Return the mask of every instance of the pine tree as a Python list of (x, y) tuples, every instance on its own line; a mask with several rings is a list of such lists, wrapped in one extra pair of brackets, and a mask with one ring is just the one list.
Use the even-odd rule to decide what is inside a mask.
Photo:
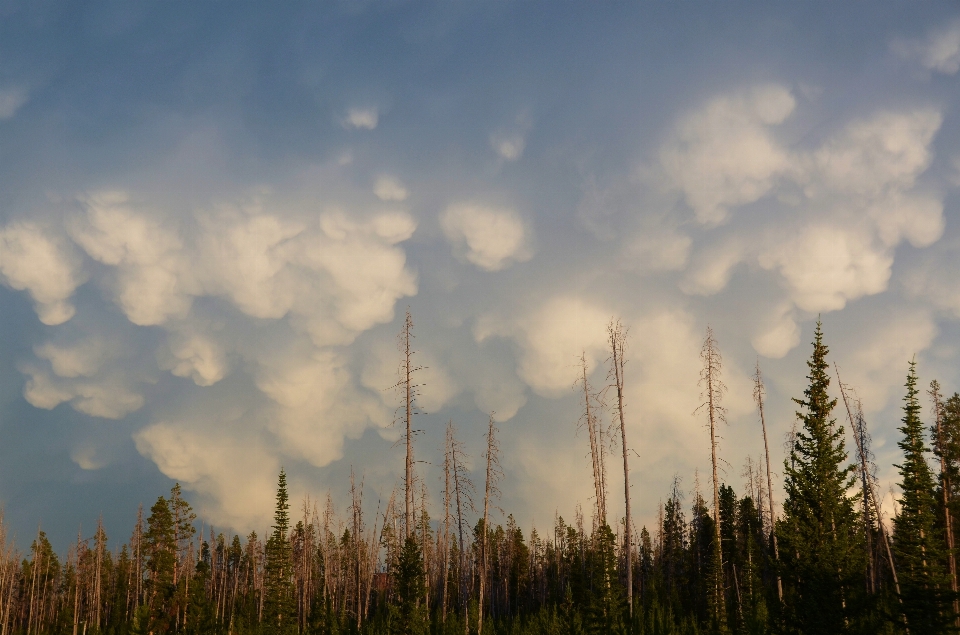
[(400, 635), (417, 635), (427, 632), (429, 622), (426, 604), (426, 590), (424, 580), (424, 566), (420, 545), (413, 534), (407, 536), (399, 555), (394, 573), (394, 581), (396, 586), (397, 602), (391, 621), (391, 632)]
[(281, 469), (278, 479), (278, 484), (273, 532), (267, 542), (265, 553), (265, 591), (263, 615), (263, 632), (272, 635), (284, 635), (297, 632), (297, 628), (292, 577), (292, 551), (289, 539), (289, 502), (285, 471)]
[(167, 632), (172, 629), (175, 623), (172, 602), (175, 589), (173, 581), (176, 548), (173, 517), (167, 500), (161, 496), (151, 508), (144, 539), (147, 556), (147, 567), (149, 572), (148, 603), (150, 608), (149, 617), (149, 630), (155, 633)]
[(904, 462), (897, 466), (901, 477), (901, 489), (900, 512), (894, 520), (894, 546), (898, 567), (904, 610), (911, 633), (921, 635), (947, 632), (953, 621), (948, 575), (943, 566), (946, 556), (942, 533), (936, 530), (937, 520), (937, 505), (934, 478), (926, 459), (927, 449), (924, 439), (924, 428), (920, 418), (915, 361), (911, 361), (905, 386), (907, 390), (904, 400), (902, 425), (898, 430), (904, 435), (898, 445), (904, 453)]
[(866, 567), (854, 500), (848, 494), (854, 484), (855, 467), (847, 463), (848, 456), (844, 445), (843, 430), (830, 415), (838, 401), (830, 398), (827, 391), (830, 384), (826, 359), (828, 348), (824, 343), (821, 324), (818, 320), (811, 359), (807, 362), (809, 384), (802, 399), (793, 399), (802, 408), (796, 415), (803, 428), (798, 430), (785, 466), (785, 489), (784, 516), (777, 524), (784, 585), (785, 629), (808, 634), (832, 634), (854, 632), (863, 626), (855, 619), (865, 594), (862, 590)]

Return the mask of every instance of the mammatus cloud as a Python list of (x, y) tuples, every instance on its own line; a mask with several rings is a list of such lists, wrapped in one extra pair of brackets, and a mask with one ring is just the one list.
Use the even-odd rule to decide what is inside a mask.
[[(215, 392), (201, 392), (183, 412), (173, 409), (174, 404), (156, 404), (158, 420), (136, 434), (137, 448), (164, 472), (201, 496), (212, 519), (245, 527), (244, 515), (270, 508), (235, 497), (227, 483), (234, 471), (224, 453), (205, 454), (211, 446), (222, 447), (224, 425), (232, 427), (231, 438), (244, 439), (256, 449), (251, 458), (264, 472), (243, 476), (255, 488), (271, 483), (281, 456), (322, 466), (341, 457), (345, 438), (359, 436), (366, 427), (388, 425), (390, 417), (378, 395), (362, 388), (352, 369), (354, 350), (344, 349), (362, 333), (393, 318), (396, 300), (417, 293), (417, 275), (408, 268), (401, 244), (411, 236), (417, 224), (404, 211), (370, 212), (330, 206), (313, 214), (290, 210), (275, 198), (252, 198), (242, 204), (218, 201), (181, 214), (155, 202), (147, 204), (131, 192), (119, 191), (85, 193), (78, 198), (80, 211), (67, 213), (60, 223), (68, 229), (66, 237), (32, 222), (14, 221), (0, 229), (0, 270), (7, 285), (30, 293), (42, 321), (56, 326), (75, 316), (71, 296), (88, 277), (127, 320), (119, 327), (93, 315), (78, 316), (19, 365), (26, 378), (23, 397), (35, 407), (51, 409), (63, 403), (87, 415), (116, 420), (145, 406), (144, 388), (165, 371), (205, 388), (215, 386), (237, 371), (243, 373), (257, 397), (238, 410), (229, 407), (229, 422), (196, 415), (221, 401)], [(75, 452), (75, 462), (86, 470), (107, 464), (91, 448)], [(144, 350), (137, 329), (158, 328), (163, 334), (155, 351)], [(195, 465), (181, 458), (203, 456)]]
[(447, 208), (440, 218), (441, 227), (454, 249), (454, 253), (485, 271), (497, 271), (505, 268), (516, 262), (524, 262), (530, 259), (533, 254), (530, 244), (529, 230), (523, 220), (513, 210), (474, 203), (457, 203)]
[[(797, 104), (785, 87), (763, 86), (743, 93), (715, 98), (685, 116), (659, 153), (660, 171), (666, 183), (677, 191), (714, 238), (694, 255), (679, 285), (688, 294), (713, 295), (726, 288), (737, 264), (753, 264), (776, 273), (790, 303), (809, 313), (840, 310), (851, 300), (885, 291), (889, 285), (896, 246), (904, 241), (921, 248), (938, 241), (944, 230), (942, 197), (917, 187), (917, 180), (932, 162), (931, 145), (943, 119), (939, 111), (931, 108), (880, 112), (853, 120), (812, 149), (793, 149), (777, 137), (776, 130), (793, 112)], [(776, 316), (769, 317), (767, 330), (753, 335), (758, 352), (781, 357), (797, 342), (790, 311), (781, 304)], [(748, 210), (749, 221), (736, 218)]]
[(30, 294), (41, 322), (48, 325), (57, 325), (68, 321), (75, 313), (75, 307), (70, 301), (77, 287), (87, 279), (81, 260), (63, 237), (29, 221), (13, 222), (0, 230), (0, 274), (4, 283), (16, 290), (25, 290)]
[(62, 403), (68, 403), (77, 411), (96, 417), (118, 419), (144, 406), (144, 397), (138, 391), (138, 378), (129, 375), (130, 360), (135, 357), (136, 349), (120, 338), (110, 339), (100, 336), (89, 336), (69, 343), (49, 341), (35, 348), (36, 360), (21, 364), (21, 371), (28, 377), (24, 390), (24, 398), (35, 407), (51, 409)]
[(383, 176), (378, 178), (374, 186), (374, 193), (381, 201), (396, 201), (400, 202), (406, 200), (409, 194), (407, 189), (400, 180), (394, 177), (387, 176)]
[(341, 122), (344, 128), (352, 128), (357, 129), (372, 130), (377, 127), (379, 120), (379, 113), (377, 107), (357, 107), (349, 109)]
[(894, 39), (890, 46), (894, 52), (904, 59), (915, 61), (928, 70), (950, 75), (956, 74), (960, 68), (960, 21), (955, 21), (948, 25), (931, 30), (925, 38), (912, 40), (900, 38)]
[(729, 208), (756, 201), (768, 193), (775, 183), (791, 167), (788, 152), (776, 139), (772, 127), (782, 123), (794, 110), (797, 102), (786, 88), (774, 85), (759, 87), (745, 93), (714, 98), (701, 108), (685, 116), (677, 125), (674, 138), (661, 149), (659, 160), (663, 171), (670, 181), (681, 191), (686, 202), (693, 210), (697, 220), (704, 225), (714, 225), (725, 221)]

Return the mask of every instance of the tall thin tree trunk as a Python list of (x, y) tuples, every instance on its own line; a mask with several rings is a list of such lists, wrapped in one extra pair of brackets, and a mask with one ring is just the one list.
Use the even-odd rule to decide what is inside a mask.
[(487, 438), (486, 465), (486, 474), (482, 531), (481, 544), (481, 568), (479, 584), (478, 623), (478, 634), (482, 633), (482, 628), (488, 564), (488, 543), (487, 538), (489, 534), (489, 515), (491, 499), (499, 495), (498, 481), (501, 473), (499, 461), (499, 444), (496, 438), (497, 429), (492, 413), (489, 418)]
[(593, 398), (587, 376), (588, 368), (584, 351), (581, 356), (581, 369), (582, 373), (581, 384), (583, 391), (584, 405), (585, 409), (584, 422), (587, 428), (590, 445), (595, 493), (596, 510), (595, 525), (594, 530), (606, 523), (605, 479), (603, 473), (602, 459), (600, 455), (602, 450), (602, 438), (597, 428), (598, 421), (592, 407)]
[(443, 548), (440, 556), (443, 560), (442, 575), (441, 624), (445, 624), (448, 600), (449, 554), (449, 534), (451, 514), (450, 507), (451, 485), (451, 446), (452, 420), (446, 429), (444, 460), (444, 513), (443, 536), (442, 542)]
[(624, 357), (627, 333), (619, 321), (612, 320), (608, 325), (608, 334), (611, 351), (611, 375), (615, 385), (617, 400), (617, 413), (621, 435), (624, 476), (625, 506), (624, 533), (625, 562), (627, 583), (628, 614), (632, 621), (633, 616), (633, 586), (632, 525), (628, 454), (629, 450), (626, 433), (624, 407), (624, 371), (625, 361)]
[[(775, 518), (770, 457), (767, 433), (765, 424), (764, 401), (764, 386), (758, 361), (756, 363), (754, 397), (758, 407), (761, 422), (764, 446), (766, 468), (768, 501), (771, 532), (775, 561), (779, 566), (779, 556), (776, 532)], [(776, 578), (779, 601), (783, 602), (783, 593), (782, 580), (778, 569)]]
[(403, 329), (404, 347), (404, 364), (403, 368), (405, 396), (405, 442), (406, 446), (405, 467), (405, 513), (406, 535), (410, 536), (414, 532), (413, 521), (413, 466), (412, 443), (412, 432), (411, 428), (413, 409), (413, 392), (411, 384), (411, 373), (412, 375), (410, 338), (413, 324), (411, 315), (408, 309)]
[(942, 476), (941, 484), (944, 512), (945, 532), (947, 540), (949, 570), (951, 577), (951, 589), (954, 596), (953, 607), (955, 618), (955, 626), (960, 627), (960, 601), (957, 597), (958, 585), (954, 538), (950, 509), (952, 489), (949, 472), (946, 465), (945, 446), (942, 427), (943, 426), (944, 410), (939, 383), (935, 380), (930, 383), (929, 394), (933, 402), (935, 417), (935, 427), (940, 465), (940, 472)]
[[(897, 597), (902, 609), (903, 603), (895, 563), (883, 519), (878, 499), (875, 490), (875, 484), (869, 470), (866, 442), (866, 426), (859, 403), (857, 403), (857, 417), (855, 418), (850, 405), (845, 386), (840, 379), (838, 367), (835, 363), (835, 369), (842, 398), (848, 415), (848, 419), (857, 448), (863, 482), (866, 483), (864, 491), (872, 503), (876, 517), (877, 527), (886, 552)], [(901, 616), (905, 627), (909, 633), (906, 614), (901, 611)]]
[(714, 617), (721, 630), (725, 630), (725, 591), (723, 581), (723, 555), (720, 529), (718, 463), (717, 448), (717, 429), (720, 423), (725, 423), (725, 410), (720, 403), (725, 387), (721, 379), (722, 359), (712, 330), (708, 325), (701, 353), (704, 366), (701, 372), (701, 383), (704, 387), (706, 401), (700, 406), (707, 410), (710, 433), (713, 489), (713, 511), (716, 551), (714, 571)]

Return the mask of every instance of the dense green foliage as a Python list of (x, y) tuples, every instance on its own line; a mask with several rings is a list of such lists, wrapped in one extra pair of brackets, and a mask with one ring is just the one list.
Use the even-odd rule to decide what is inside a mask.
[[(818, 323), (803, 398), (796, 399), (798, 427), (784, 465), (783, 515), (774, 520), (767, 505), (766, 478), (756, 464), (748, 461), (740, 494), (729, 483), (719, 485), (718, 526), (695, 478), (689, 501), (677, 477), (653, 524), (633, 532), (632, 560), (626, 562), (623, 518), (611, 525), (596, 511), (587, 519), (577, 506), (572, 524), (558, 515), (548, 532), (525, 531), (508, 515), (502, 524), (484, 523), (466, 502), (469, 489), (449, 491), (443, 499), (455, 500), (432, 521), (424, 494), (409, 530), (395, 498), (369, 522), (357, 493), (343, 518), (337, 516), (329, 496), (324, 507), (305, 500), (301, 515), (292, 518), (285, 472), (279, 474), (273, 524), (264, 541), (259, 536), (197, 535), (196, 517), (178, 485), (139, 516), (130, 540), (111, 552), (102, 526), (89, 539), (81, 535), (63, 559), (57, 555), (41, 530), (25, 555), (12, 550), (0, 525), (0, 631), (4, 634), (126, 635), (131, 634), (465, 634), (475, 633), (480, 611), (480, 579), (484, 570), (483, 634), (733, 634), (936, 633), (956, 632), (946, 525), (960, 510), (960, 394), (943, 400), (938, 425), (924, 427), (914, 364), (909, 365), (901, 426), (900, 508), (892, 523), (879, 526), (865, 483), (857, 453), (865, 440), (847, 446), (845, 426), (835, 417), (839, 400), (831, 392), (828, 350)], [(626, 567), (633, 568), (633, 619), (627, 609)], [(446, 485), (467, 488), (462, 473)]]

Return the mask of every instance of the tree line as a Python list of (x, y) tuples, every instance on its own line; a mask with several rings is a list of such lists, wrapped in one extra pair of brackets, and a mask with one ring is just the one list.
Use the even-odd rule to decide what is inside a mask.
[[(453, 422), (446, 426), (438, 505), (434, 505), (415, 456), (419, 394), (412, 319), (408, 311), (399, 339), (398, 420), (405, 455), (403, 476), (386, 503), (363, 503), (364, 484), (351, 471), (348, 507), (338, 512), (329, 494), (323, 501), (306, 498), (292, 510), (284, 471), (279, 474), (273, 524), (265, 534), (229, 535), (202, 527), (178, 484), (146, 510), (141, 506), (128, 541), (111, 550), (101, 521), (92, 536), (79, 535), (64, 557), (56, 553), (41, 528), (25, 554), (15, 549), (0, 519), (0, 635), (255, 634), (579, 634), (942, 633), (960, 632), (955, 551), (960, 495), (960, 394), (945, 397), (936, 380), (926, 390), (931, 413), (926, 423), (915, 361), (906, 364), (898, 470), (901, 495), (886, 519), (862, 403), (830, 362), (821, 324), (816, 325), (804, 393), (795, 399), (796, 415), (782, 468), (784, 499), (778, 514), (768, 442), (763, 377), (757, 364), (753, 392), (764, 449), (762, 460), (747, 459), (740, 493), (722, 479), (720, 431), (725, 423), (723, 365), (718, 343), (708, 327), (701, 352), (702, 417), (709, 435), (711, 466), (702, 490), (698, 473), (689, 493), (676, 476), (652, 527), (633, 525), (630, 507), (628, 412), (624, 393), (628, 331), (616, 320), (608, 325), (607, 385), (595, 390), (584, 354), (576, 387), (582, 404), (579, 426), (588, 442), (593, 488), (589, 511), (575, 504), (566, 520), (558, 514), (547, 531), (525, 530), (498, 506), (503, 479), (497, 422), (491, 414), (484, 429), (483, 483), (471, 481), (465, 447)], [(608, 485), (609, 472), (623, 469), (623, 497)]]

